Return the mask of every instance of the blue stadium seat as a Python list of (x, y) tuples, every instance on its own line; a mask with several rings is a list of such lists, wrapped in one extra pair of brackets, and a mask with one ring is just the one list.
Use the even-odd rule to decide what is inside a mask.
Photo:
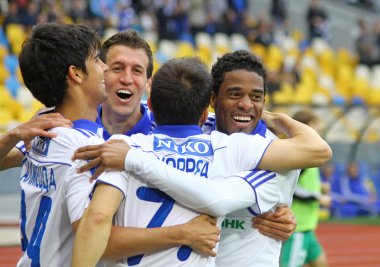
[(15, 75), (10, 75), (10, 77), (5, 81), (5, 85), (13, 97), (16, 97), (17, 95), (18, 89), (19, 89), (21, 85), (19, 81)]
[(18, 61), (18, 59), (16, 55), (8, 54), (4, 59), (4, 64), (5, 66), (12, 75), (16, 74), (17, 69), (19, 64)]

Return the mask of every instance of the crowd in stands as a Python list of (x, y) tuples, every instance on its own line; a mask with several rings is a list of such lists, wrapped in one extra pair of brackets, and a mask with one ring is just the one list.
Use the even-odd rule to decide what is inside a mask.
[(330, 208), (330, 216), (340, 218), (350, 218), (360, 216), (380, 216), (380, 200), (378, 192), (379, 192), (380, 180), (380, 167), (378, 170), (372, 171), (366, 163), (351, 162), (349, 163), (328, 164), (321, 169), (322, 181), (330, 187), (330, 193), (332, 197), (332, 202)]
[[(291, 30), (288, 20), (287, 0), (272, 0), (269, 10), (254, 17), (248, 13), (248, 0), (115, 0), (78, 0), (70, 1), (48, 0), (0, 0), (0, 20), (2, 24), (0, 31), (0, 132), (12, 128), (18, 123), (29, 119), (41, 105), (29, 93), (23, 84), (18, 66), (18, 57), (22, 43), (33, 25), (45, 22), (84, 23), (97, 30), (102, 37), (106, 38), (115, 32), (130, 28), (134, 28), (144, 36), (151, 46), (155, 57), (155, 70), (169, 58), (182, 56), (197, 55), (210, 66), (214, 63), (217, 56), (229, 51), (240, 49), (250, 50), (261, 57), (268, 71), (268, 97), (266, 103), (269, 108), (286, 105), (308, 105), (329, 107), (323, 115), (326, 120), (337, 120), (345, 111), (347, 106), (359, 105), (372, 117), (380, 117), (378, 113), (369, 114), (366, 109), (380, 105), (380, 20), (371, 25), (362, 18), (358, 23), (358, 30), (355, 36), (356, 51), (350, 51), (344, 48), (333, 48), (328, 44), (332, 37), (330, 29), (328, 12), (322, 8), (317, 0), (310, 0), (310, 4), (305, 13), (305, 20), (308, 26), (308, 33), (304, 34), (297, 28)], [(334, 199), (332, 209), (332, 216), (353, 216), (364, 213), (371, 215), (379, 213), (380, 207), (378, 199), (364, 187), (364, 178), (352, 179), (354, 171), (346, 175), (333, 164), (323, 171), (325, 180), (330, 182)], [(345, 137), (338, 136), (339, 130), (333, 129), (339, 142), (351, 134), (356, 139), (361, 128), (351, 132), (347, 130), (361, 124), (341, 121), (349, 125), (343, 128)], [(370, 136), (371, 142), (380, 142), (380, 128), (373, 127), (375, 133)], [(380, 166), (378, 172), (373, 172), (375, 179), (374, 188), (380, 192)], [(339, 112), (333, 112), (332, 106), (340, 106)], [(328, 173), (330, 167), (336, 169), (331, 171), (331, 180)]]

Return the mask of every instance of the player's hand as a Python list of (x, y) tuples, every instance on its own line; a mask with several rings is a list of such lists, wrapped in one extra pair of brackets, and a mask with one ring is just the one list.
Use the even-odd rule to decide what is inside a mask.
[(49, 138), (53, 138), (57, 136), (57, 133), (48, 132), (49, 129), (56, 127), (72, 127), (72, 122), (64, 117), (59, 113), (50, 113), (48, 114), (44, 114), (36, 116), (26, 122), (21, 124), (17, 127), (11, 131), (11, 134), (20, 141), (24, 141), (25, 145), (28, 147), (29, 142), (34, 138), (38, 136), (41, 136)]
[(332, 197), (330, 195), (326, 195), (322, 194), (318, 199), (318, 200), (321, 206), (322, 205), (324, 207), (330, 207), (332, 201)]
[(185, 228), (185, 240), (184, 244), (190, 247), (198, 253), (214, 257), (217, 255), (213, 250), (219, 240), (219, 236), (221, 231), (216, 225), (216, 218), (205, 214), (201, 214), (182, 226)]
[(130, 148), (128, 144), (122, 140), (118, 140), (112, 139), (102, 144), (98, 145), (85, 146), (80, 148), (75, 151), (72, 159), (74, 160), (78, 159), (83, 160), (91, 160), (86, 164), (77, 169), (77, 172), (80, 173), (87, 171), (93, 168), (97, 167), (96, 171), (91, 178), (93, 180), (99, 177), (102, 172), (110, 170), (117, 171), (123, 171), (125, 158)]
[(288, 239), (292, 235), (295, 230), (297, 225), (295, 217), (293, 212), (287, 206), (283, 206), (277, 208), (275, 213), (267, 212), (257, 217), (253, 217), (253, 227), (258, 229), (260, 233), (268, 237), (278, 240), (283, 241)]
[(279, 113), (275, 113), (263, 110), (261, 118), (264, 121), (268, 129), (272, 132), (277, 136), (281, 137), (286, 137), (284, 134), (284, 133), (280, 127), (279, 128), (278, 122), (284, 114)]

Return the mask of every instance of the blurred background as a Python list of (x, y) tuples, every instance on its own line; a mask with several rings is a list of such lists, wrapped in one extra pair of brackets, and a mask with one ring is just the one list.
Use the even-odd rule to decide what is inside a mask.
[[(180, 0), (75, 0), (71, 1), (47, 0), (0, 0), (0, 20), (2, 26), (0, 30), (0, 132), (4, 132), (29, 119), (41, 105), (30, 94), (23, 84), (18, 65), (18, 58), (23, 42), (35, 24), (45, 22), (58, 22), (85, 24), (97, 30), (104, 39), (118, 31), (133, 28), (140, 32), (150, 44), (155, 56), (155, 70), (169, 58), (182, 56), (197, 55), (211, 67), (218, 55), (239, 49), (249, 50), (261, 57), (268, 71), (269, 90), (266, 101), (266, 109), (291, 115), (300, 109), (309, 108), (322, 119), (325, 125), (322, 135), (333, 149), (334, 156), (330, 163), (321, 168), (323, 182), (330, 185), (333, 201), (330, 208), (322, 210), (321, 218), (350, 218), (358, 216), (379, 217), (380, 166), (380, 0), (372, 0), (194, 0), (190, 1)], [(18, 169), (0, 172), (0, 193), (4, 220), (17, 221), (18, 206), (14, 207), (10, 203), (18, 202)]]

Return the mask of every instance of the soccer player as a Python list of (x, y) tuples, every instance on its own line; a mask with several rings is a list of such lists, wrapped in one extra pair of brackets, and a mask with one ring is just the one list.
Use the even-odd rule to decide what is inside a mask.
[(142, 93), (150, 86), (153, 69), (153, 61), (152, 52), (147, 42), (134, 30), (129, 30), (117, 33), (105, 41), (102, 46), (101, 58), (109, 66), (109, 70), (105, 75), (105, 83), (108, 96), (107, 100), (99, 108), (96, 122), (104, 127), (105, 130), (103, 136), (106, 141), (113, 134), (124, 134), (128, 136), (137, 133), (150, 134), (154, 126), (152, 114), (146, 106), (141, 103)]
[(71, 157), (75, 149), (81, 146), (102, 143), (103, 139), (99, 135), (102, 129), (94, 122), (97, 115), (97, 106), (103, 102), (107, 96), (104, 84), (104, 73), (108, 68), (99, 58), (101, 43), (97, 34), (84, 26), (53, 24), (42, 24), (33, 28), (31, 35), (24, 43), (19, 59), (22, 76), (27, 87), (33, 95), (37, 99), (47, 107), (55, 107), (53, 112), (58, 112), (67, 119), (73, 122), (73, 128), (61, 127), (55, 127), (48, 131), (52, 134), (35, 137), (31, 142), (31, 148), (23, 161), (20, 177), (21, 193), (21, 208), (20, 219), (22, 255), (17, 266), (69, 266), (68, 260), (71, 256), (74, 237), (72, 226), (82, 215), (84, 205), (93, 186), (87, 182), (92, 173), (77, 174), (76, 169), (78, 165), (72, 162)]
[[(146, 134), (151, 132), (153, 125), (150, 112), (146, 106), (140, 104), (142, 93), (148, 85), (152, 73), (153, 65), (152, 53), (149, 46), (145, 40), (133, 30), (129, 30), (114, 35), (103, 44), (101, 56), (111, 66), (104, 75), (105, 84), (109, 97), (103, 105), (98, 108), (98, 115), (96, 122), (100, 125), (105, 127), (102, 135), (106, 140), (113, 132), (128, 135), (139, 132)], [(118, 258), (165, 248), (180, 244), (188, 245), (202, 253), (215, 255), (212, 249), (216, 242), (220, 230), (215, 226), (216, 220), (203, 214), (186, 224), (166, 228), (140, 229), (114, 228), (111, 236), (112, 244), (106, 252), (105, 257)], [(12, 138), (13, 143), (0, 144), (0, 159), (11, 149), (12, 150), (2, 162), (2, 169), (21, 165), (23, 157), (26, 151), (24, 144), (20, 143), (17, 147), (12, 149), (14, 142), (23, 138)], [(34, 134), (23, 126), (23, 136), (30, 136)], [(36, 118), (41, 122), (45, 115)], [(38, 135), (37, 131), (34, 136)]]
[[(331, 157), (331, 151), (323, 140), (312, 130), (294, 122), (284, 115), (268, 114), (277, 125), (290, 135), (292, 139), (271, 141), (258, 136), (240, 135), (227, 136), (215, 131), (210, 135), (201, 135), (201, 130), (197, 125), (207, 109), (211, 92), (211, 79), (206, 68), (197, 60), (190, 58), (171, 60), (163, 65), (155, 76), (152, 86), (151, 98), (152, 106), (158, 126), (154, 131), (155, 135), (151, 136), (137, 135), (128, 140), (132, 145), (157, 156), (163, 161), (182, 170), (206, 177), (226, 176), (230, 173), (254, 167), (288, 169), (323, 163)], [(143, 227), (154, 227), (181, 223), (195, 216), (195, 212), (180, 205), (161, 191), (151, 188), (139, 174), (133, 180), (129, 173), (113, 173), (104, 173), (99, 179), (93, 198), (79, 227), (73, 261), (75, 266), (93, 266), (101, 255), (106, 245), (112, 219), (118, 205), (123, 201), (116, 216), (116, 224)], [(256, 184), (259, 177), (256, 170), (242, 178), (233, 177), (213, 191), (206, 179), (182, 179), (177, 177), (186, 175), (178, 170), (175, 175), (164, 173), (158, 180), (149, 178), (149, 182), (157, 183), (160, 188), (182, 204), (197, 210), (219, 216), (229, 211), (259, 203), (251, 212), (260, 212), (260, 209), (267, 210), (270, 205), (261, 192), (265, 193), (265, 189), (261, 190), (260, 184), (270, 181), (265, 188), (274, 194), (278, 194), (278, 184), (270, 185), (276, 175), (270, 175)], [(164, 266), (176, 266), (182, 264), (192, 264), (198, 266), (202, 266), (213, 261), (192, 252), (187, 248), (177, 248), (127, 259), (128, 263), (141, 266), (150, 266), (158, 261)], [(143, 173), (155, 171), (153, 165), (163, 163), (154, 158), (150, 160), (148, 155), (139, 156), (136, 151), (130, 159), (141, 163), (146, 159), (148, 163), (142, 169)], [(256, 153), (248, 157), (242, 154), (247, 149)], [(283, 151), (292, 146), (294, 154), (289, 155)], [(188, 190), (189, 194), (175, 190), (177, 185), (181, 188)], [(205, 180), (208, 190), (203, 190)], [(296, 180), (287, 182), (295, 185)], [(282, 202), (277, 197), (274, 202)], [(184, 188), (177, 184), (185, 183)], [(131, 166), (131, 170), (139, 172)], [(305, 157), (313, 159), (308, 161)]]
[[(111, 69), (105, 74), (106, 91), (107, 90), (109, 97), (98, 110), (98, 117), (96, 121), (105, 128), (103, 136), (106, 141), (112, 134), (124, 134), (128, 136), (137, 133), (150, 134), (154, 126), (153, 117), (148, 108), (144, 105), (140, 104), (143, 91), (150, 86), (153, 67), (153, 63), (152, 52), (147, 42), (137, 33), (133, 30), (129, 30), (118, 33), (111, 37), (103, 44), (102, 49), (101, 57)], [(287, 239), (295, 228), (295, 223), (287, 218), (292, 216), (285, 213), (279, 218), (277, 223), (263, 219), (262, 222), (270, 225), (274, 224), (274, 228), (262, 228), (267, 230), (266, 234), (281, 240)], [(209, 132), (208, 123), (204, 126), (204, 131)], [(274, 219), (269, 213), (266, 218)], [(290, 211), (288, 207), (284, 211)], [(258, 119), (253, 122), (257, 123)]]
[[(205, 124), (204, 128), (215, 129), (230, 134), (237, 132), (242, 132), (261, 136), (270, 140), (274, 140), (278, 138), (269, 130), (261, 118), (264, 107), (267, 88), (267, 74), (260, 60), (252, 53), (242, 50), (225, 54), (216, 61), (212, 68), (211, 72), (213, 79), (213, 92), (210, 105), (214, 108), (216, 120), (209, 119)], [(218, 267), (237, 266), (273, 266), (278, 263), (281, 241), (259, 234), (257, 230), (250, 227), (252, 216), (244, 209), (227, 215), (222, 226), (222, 233), (216, 261)], [(283, 184), (281, 188), (286, 188), (288, 182), (297, 180), (300, 171), (276, 172), (277, 177), (283, 179)], [(278, 204), (290, 206), (291, 202), (290, 196), (286, 195), (287, 199)], [(264, 227), (270, 224), (271, 220), (262, 220)], [(275, 256), (268, 254), (268, 248), (270, 252), (277, 251)], [(270, 228), (271, 232), (282, 233)], [(271, 219), (277, 220), (272, 215)], [(284, 189), (279, 189), (280, 193)]]
[[(291, 208), (297, 217), (298, 223), (296, 230), (290, 238), (284, 242), (281, 253), (281, 261), (280, 265), (283, 267), (301, 267), (307, 264), (314, 267), (323, 267), (328, 266), (327, 258), (323, 248), (317, 238), (315, 231), (318, 224), (320, 206), (329, 207), (331, 202), (331, 197), (327, 192), (322, 190), (321, 180), (319, 168), (302, 169), (293, 198), (293, 202)], [(309, 110), (300, 110), (293, 115), (294, 119), (313, 128), (318, 132), (321, 133), (323, 129), (323, 123), (318, 117)]]

